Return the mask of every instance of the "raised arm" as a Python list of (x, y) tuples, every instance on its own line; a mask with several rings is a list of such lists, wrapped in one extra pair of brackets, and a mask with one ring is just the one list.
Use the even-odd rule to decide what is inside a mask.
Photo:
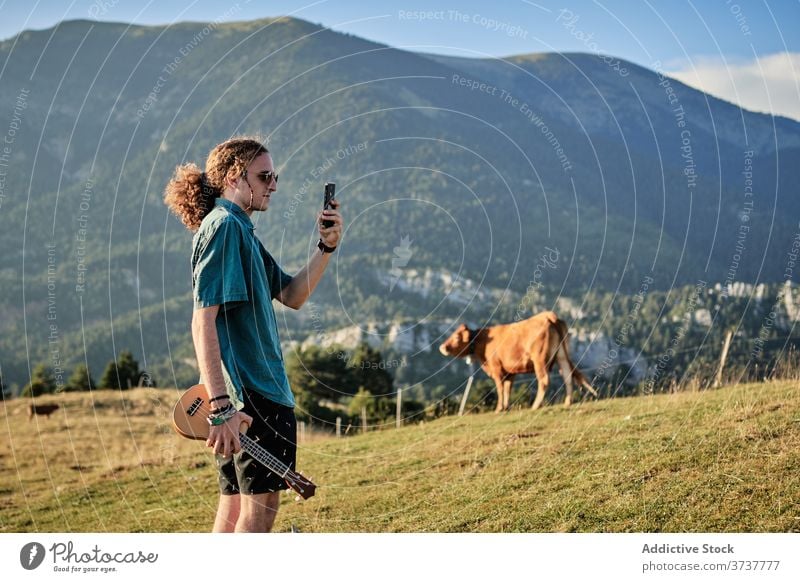
[[(311, 295), (319, 282), (330, 260), (331, 253), (325, 253), (315, 250), (307, 265), (303, 267), (281, 291), (276, 298), (283, 304), (294, 309), (299, 309)], [(337, 247), (342, 236), (343, 224), (343, 219), (339, 211), (341, 204), (335, 197), (331, 203), (334, 208), (321, 211), (317, 217), (318, 228), (322, 242), (329, 247)], [(322, 226), (322, 220), (329, 220), (333, 222), (332, 226), (326, 228)]]

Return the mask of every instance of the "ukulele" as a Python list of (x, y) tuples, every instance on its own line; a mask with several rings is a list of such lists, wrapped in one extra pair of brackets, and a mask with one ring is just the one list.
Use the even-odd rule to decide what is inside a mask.
[[(179, 435), (190, 439), (201, 440), (208, 440), (210, 426), (207, 419), (211, 408), (208, 402), (206, 389), (203, 384), (198, 384), (185, 391), (176, 404), (173, 411), (173, 427)], [(242, 448), (268, 469), (283, 478), (289, 487), (299, 494), (304, 499), (308, 499), (315, 494), (316, 485), (301, 475), (295, 472), (277, 458), (268, 452), (255, 441), (245, 434), (247, 425), (243, 423), (239, 436)]]

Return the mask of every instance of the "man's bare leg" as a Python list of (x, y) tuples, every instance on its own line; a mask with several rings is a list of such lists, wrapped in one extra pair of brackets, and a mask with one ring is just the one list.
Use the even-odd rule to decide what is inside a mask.
[(233, 533), (239, 517), (240, 511), (240, 494), (234, 495), (220, 495), (218, 508), (212, 532), (217, 533)]
[(239, 519), (236, 523), (235, 532), (245, 532), (266, 533), (271, 531), (277, 514), (280, 502), (280, 492), (251, 495), (241, 495)]

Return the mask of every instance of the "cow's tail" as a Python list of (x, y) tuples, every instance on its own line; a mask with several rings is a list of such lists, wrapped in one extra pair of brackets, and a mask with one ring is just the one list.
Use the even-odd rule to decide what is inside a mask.
[(577, 385), (584, 388), (597, 398), (598, 394), (586, 377), (573, 363), (569, 353), (569, 334), (567, 324), (562, 319), (557, 319), (555, 324), (559, 334), (559, 350), (563, 352), (567, 362), (571, 369), (572, 376)]

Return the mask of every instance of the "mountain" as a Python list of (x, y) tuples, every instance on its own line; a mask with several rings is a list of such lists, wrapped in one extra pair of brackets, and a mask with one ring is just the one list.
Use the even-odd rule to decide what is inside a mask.
[(661, 291), (702, 281), (782, 281), (798, 226), (799, 123), (745, 111), (649, 70), (625, 62), (626, 77), (608, 66), (601, 57), (583, 54), (533, 54), (492, 61), (409, 53), (289, 17), (245, 22), (144, 26), (76, 20), (42, 31), (27, 31), (0, 43), (0, 130), (6, 137), (0, 156), (0, 239), (6, 252), (0, 255), (0, 363), (5, 382), (25, 384), (35, 361), (63, 368), (87, 359), (94, 374), (123, 348), (130, 348), (160, 384), (183, 384), (195, 377), (188, 327), (190, 312), (189, 234), (163, 205), (161, 192), (176, 164), (202, 161), (215, 144), (233, 134), (258, 132), (267, 138), (282, 181), (268, 213), (256, 217), (257, 233), (288, 272), (300, 268), (315, 241), (314, 217), (320, 206), (324, 179), (335, 177), (348, 226), (345, 240), (315, 297), (319, 317), (280, 309), (283, 339), (303, 339), (318, 329), (400, 317), (449, 321), (464, 316), (488, 322), (498, 310), (430, 297), (424, 301), (384, 280), (410, 268), (454, 272), (454, 292), (464, 280), (521, 294), (534, 285), (556, 296), (579, 296), (587, 290), (634, 293), (648, 276)]

